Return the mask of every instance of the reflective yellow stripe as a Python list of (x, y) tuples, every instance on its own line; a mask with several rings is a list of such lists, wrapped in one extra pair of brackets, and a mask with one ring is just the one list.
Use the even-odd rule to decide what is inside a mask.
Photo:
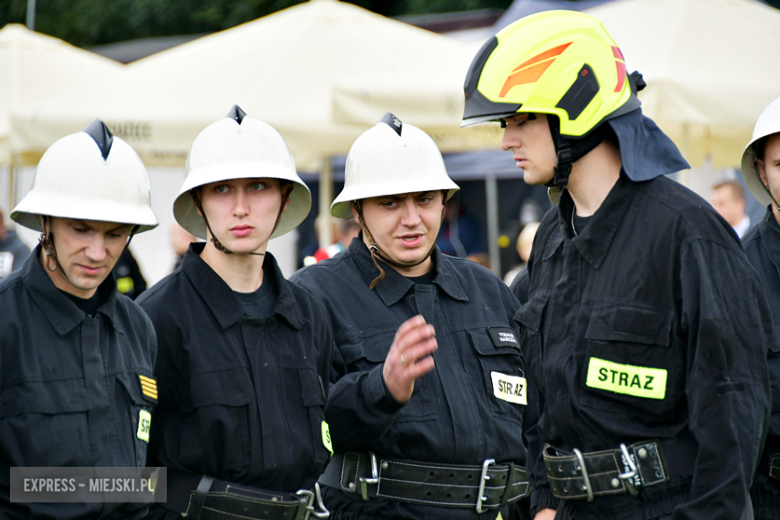
[(586, 384), (589, 387), (642, 398), (657, 399), (664, 399), (666, 390), (667, 370), (661, 369), (621, 364), (593, 357), (589, 361)]
[(143, 394), (154, 399), (157, 399), (157, 388), (155, 380), (139, 374), (139, 378), (141, 385)]
[(139, 375), (139, 378), (142, 383), (146, 382), (147, 383), (154, 385), (156, 385), (156, 381), (154, 379), (141, 375)]
[(322, 433), (322, 441), (325, 448), (332, 454), (333, 456), (334, 452), (330, 435), (328, 422), (322, 421), (321, 425)]

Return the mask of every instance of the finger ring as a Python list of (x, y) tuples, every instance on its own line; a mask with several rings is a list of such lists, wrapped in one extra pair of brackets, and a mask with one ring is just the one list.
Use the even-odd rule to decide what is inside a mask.
[(401, 363), (404, 367), (407, 367), (407, 364), (403, 355), (403, 353), (400, 357)]

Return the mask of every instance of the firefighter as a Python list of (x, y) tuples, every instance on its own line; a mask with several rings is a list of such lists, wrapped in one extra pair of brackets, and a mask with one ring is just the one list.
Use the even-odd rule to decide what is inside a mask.
[(536, 519), (735, 519), (752, 517), (748, 492), (769, 419), (769, 386), (766, 354), (773, 326), (762, 286), (729, 225), (701, 198), (665, 176), (688, 166), (672, 142), (641, 111), (636, 91), (644, 86), (638, 73), (627, 75), (623, 54), (597, 18), (571, 11), (550, 11), (520, 19), (488, 41), (474, 59), (465, 81), (464, 125), (497, 120), (505, 127), (501, 148), (511, 151), (528, 184), (547, 185), (558, 204), (545, 215), (537, 232), (528, 266), (529, 298), (515, 317), (523, 327), (521, 343), (531, 379), (538, 392), (538, 417), (527, 422), (532, 511)]
[(307, 216), (312, 202), (309, 190), (296, 173), (292, 156), (282, 136), (267, 123), (247, 115), (236, 105), (226, 117), (208, 126), (197, 136), (187, 159), (184, 182), (173, 206), (174, 217), (184, 229), (207, 242), (191, 244), (179, 268), (143, 294), (138, 301), (153, 321), (160, 343), (156, 376), (161, 381), (158, 414), (152, 427), (150, 449), (153, 464), (168, 467), (167, 503), (153, 505), (150, 517), (207, 519), (266, 518), (302, 519), (309, 513), (326, 514), (317, 507), (311, 490), (329, 458), (330, 439), (324, 412), (332, 347), (331, 328), (324, 307), (307, 292), (285, 280), (272, 254), (267, 249), (269, 240), (291, 231)]
[(150, 186), (143, 163), (127, 142), (113, 136), (101, 120), (96, 120), (83, 131), (60, 139), (45, 152), (37, 168), (31, 190), (10, 214), (16, 223), (41, 232), (40, 242), (21, 268), (0, 282), (0, 387), (2, 398), (0, 413), (0, 517), (7, 519), (133, 519), (146, 517), (148, 503), (11, 503), (9, 495), (10, 467), (145, 467), (150, 422), (157, 395), (153, 371), (157, 346), (151, 321), (133, 301), (118, 293), (112, 269), (134, 234), (154, 228), (158, 224), (150, 205)]
[(520, 438), (523, 413), (527, 399), (523, 362), (517, 339), (518, 330), (512, 319), (519, 305), (506, 286), (493, 273), (471, 261), (444, 256), (435, 244), (447, 201), (458, 188), (448, 177), (440, 151), (428, 135), (388, 113), (354, 142), (347, 157), (344, 188), (330, 208), (334, 217), (357, 219), (362, 230), (343, 253), (297, 272), (292, 280), (319, 295), (329, 311), (336, 343), (327, 411), (336, 454), (320, 481), (326, 485), (325, 502), (335, 519), (494, 519), (502, 508), (526, 495), (525, 449)]
[[(749, 260), (758, 272), (769, 301), (774, 323), (780, 323), (780, 273), (776, 264), (780, 250), (780, 205), (776, 202), (780, 196), (780, 97), (765, 109), (757, 121), (752, 138), (744, 150), (741, 163), (746, 184), (755, 198), (768, 208), (765, 217), (743, 237), (743, 246)], [(772, 393), (772, 415), (767, 438), (751, 491), (751, 496), (756, 519), (771, 519), (780, 518), (780, 433), (780, 336), (776, 329), (769, 346), (768, 360)]]

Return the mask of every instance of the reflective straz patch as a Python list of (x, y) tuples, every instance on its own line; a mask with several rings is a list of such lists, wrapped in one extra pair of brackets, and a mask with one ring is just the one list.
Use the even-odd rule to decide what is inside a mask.
[(648, 399), (664, 399), (666, 390), (667, 370), (661, 369), (615, 363), (610, 361), (592, 357), (589, 362), (586, 383), (587, 387)]
[(527, 405), (527, 390), (526, 379), (522, 377), (508, 375), (497, 372), (491, 372), (494, 395), (497, 398), (514, 404)]
[(139, 415), (139, 419), (137, 435), (138, 439), (148, 443), (149, 442), (149, 438), (151, 419), (151, 414), (146, 410), (141, 409)]
[(334, 453), (328, 423), (323, 420), (321, 424), (322, 436), (322, 441), (325, 448), (333, 455)]

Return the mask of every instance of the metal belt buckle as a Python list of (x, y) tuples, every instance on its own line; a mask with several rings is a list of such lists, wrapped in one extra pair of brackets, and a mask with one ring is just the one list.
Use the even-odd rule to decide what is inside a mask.
[(488, 510), (482, 508), (482, 502), (489, 498), (485, 495), (485, 489), (486, 483), (492, 478), (488, 474), (488, 470), (489, 466), (495, 464), (495, 459), (487, 459), (483, 462), (482, 469), (480, 479), (480, 483), (478, 493), (476, 508), (477, 513), (483, 513)]
[(632, 496), (638, 496), (638, 491), (630, 481), (638, 474), (638, 470), (629, 453), (625, 444), (621, 442), (620, 447), (621, 451), (626, 462), (629, 467), (630, 471), (618, 474), (618, 478), (622, 481), (624, 486)]
[(369, 501), (367, 487), (370, 483), (370, 485), (376, 485), (379, 483), (379, 479), (376, 455), (374, 452), (369, 452), (371, 462), (372, 478), (360, 477), (359, 480), (361, 484), (361, 494), (364, 501)]
[(573, 448), (573, 452), (578, 460), (579, 467), (575, 468), (581, 471), (584, 483), (584, 487), (583, 491), (586, 491), (588, 503), (594, 501), (594, 496), (587, 469), (585, 465), (584, 458), (580, 450), (576, 448)]
[[(306, 513), (303, 520), (309, 520), (313, 516), (318, 519), (325, 519), (329, 517), (330, 513), (323, 503), (319, 483), (315, 483), (314, 492), (309, 490), (301, 489), (295, 493), (300, 497), (305, 498), (306, 502)], [(315, 499), (316, 501), (318, 510), (314, 507)]]

